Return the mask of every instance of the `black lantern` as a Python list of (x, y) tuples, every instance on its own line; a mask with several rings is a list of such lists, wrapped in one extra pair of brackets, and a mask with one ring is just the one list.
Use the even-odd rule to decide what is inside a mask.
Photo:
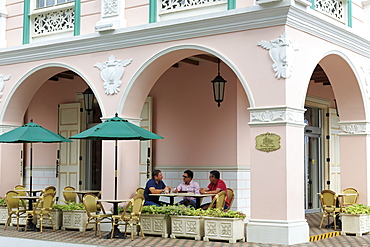
[(88, 114), (90, 114), (90, 113), (93, 109), (94, 98), (94, 94), (92, 90), (89, 88), (87, 88), (83, 93), (84, 103), (84, 107)]
[(211, 81), (213, 84), (213, 86), (214, 100), (218, 103), (218, 107), (220, 107), (220, 103), (223, 101), (224, 97), (224, 93), (225, 83), (227, 82), (220, 74), (220, 59), (218, 59), (218, 74), (215, 78), (215, 79)]

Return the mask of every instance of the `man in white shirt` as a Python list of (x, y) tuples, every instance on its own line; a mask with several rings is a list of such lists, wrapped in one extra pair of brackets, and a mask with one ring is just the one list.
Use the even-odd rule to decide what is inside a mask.
[[(180, 192), (185, 193), (190, 193), (199, 194), (200, 187), (198, 183), (192, 180), (194, 175), (192, 171), (190, 170), (185, 170), (183, 176), (183, 181), (180, 185), (175, 188), (173, 192), (176, 193)], [(196, 199), (193, 197), (184, 197), (182, 201), (179, 202), (179, 204), (183, 204), (187, 206), (197, 207), (196, 206)]]

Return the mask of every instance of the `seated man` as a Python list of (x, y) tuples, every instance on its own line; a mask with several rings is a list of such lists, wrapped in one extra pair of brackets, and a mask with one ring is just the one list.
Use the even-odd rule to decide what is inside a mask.
[(145, 201), (144, 205), (152, 205), (159, 206), (167, 203), (159, 201), (159, 196), (151, 196), (148, 194), (154, 194), (169, 193), (171, 189), (171, 187), (165, 185), (163, 181), (162, 182), (163, 177), (162, 172), (159, 170), (154, 170), (152, 174), (152, 179), (148, 180), (145, 187), (144, 194)]
[[(200, 188), (198, 183), (192, 180), (193, 178), (193, 172), (190, 170), (185, 170), (183, 176), (183, 181), (180, 185), (175, 188), (173, 192), (176, 193), (180, 192), (189, 193), (199, 194), (199, 190)], [(193, 197), (184, 197), (182, 201), (179, 202), (179, 204), (183, 204), (186, 206), (191, 205), (189, 206), (196, 207), (196, 199)]]
[[(217, 194), (221, 191), (226, 191), (227, 193), (227, 188), (225, 183), (224, 181), (220, 179), (220, 172), (215, 170), (214, 170), (210, 172), (209, 181), (210, 179), (210, 184), (205, 189), (201, 188), (200, 191), (201, 194), (212, 194), (216, 195)], [(229, 200), (227, 196), (226, 195), (226, 200), (224, 208), (228, 208), (229, 204)], [(201, 208), (206, 209), (207, 209), (210, 203), (205, 204), (201, 205)], [(214, 198), (214, 196), (211, 197)]]

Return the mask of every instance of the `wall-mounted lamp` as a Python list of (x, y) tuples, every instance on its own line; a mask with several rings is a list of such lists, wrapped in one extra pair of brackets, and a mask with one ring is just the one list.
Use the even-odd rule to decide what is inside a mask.
[(213, 87), (214, 99), (217, 103), (218, 105), (218, 107), (220, 107), (220, 103), (222, 102), (224, 98), (224, 94), (225, 84), (227, 82), (220, 74), (220, 59), (218, 59), (218, 74), (215, 78), (215, 79), (211, 81), (213, 83)]
[(90, 113), (93, 109), (94, 98), (94, 94), (92, 90), (89, 88), (87, 88), (83, 93), (84, 103), (84, 107), (88, 114), (90, 114)]

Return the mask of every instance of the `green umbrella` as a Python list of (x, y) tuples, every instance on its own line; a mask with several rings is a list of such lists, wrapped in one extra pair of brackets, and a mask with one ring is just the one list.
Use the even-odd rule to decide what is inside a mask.
[(33, 154), (32, 148), (32, 144), (38, 142), (49, 143), (68, 142), (72, 142), (72, 141), (62, 136), (44, 128), (41, 126), (34, 123), (32, 118), (30, 122), (10, 131), (0, 135), (0, 142), (5, 143), (30, 143), (30, 192), (32, 195), (32, 152)]
[(117, 198), (117, 154), (118, 140), (140, 140), (163, 139), (163, 137), (144, 129), (129, 122), (128, 121), (118, 117), (117, 112), (114, 117), (107, 120), (106, 121), (91, 128), (68, 138), (73, 139), (77, 139), (100, 140), (115, 140), (115, 201)]

